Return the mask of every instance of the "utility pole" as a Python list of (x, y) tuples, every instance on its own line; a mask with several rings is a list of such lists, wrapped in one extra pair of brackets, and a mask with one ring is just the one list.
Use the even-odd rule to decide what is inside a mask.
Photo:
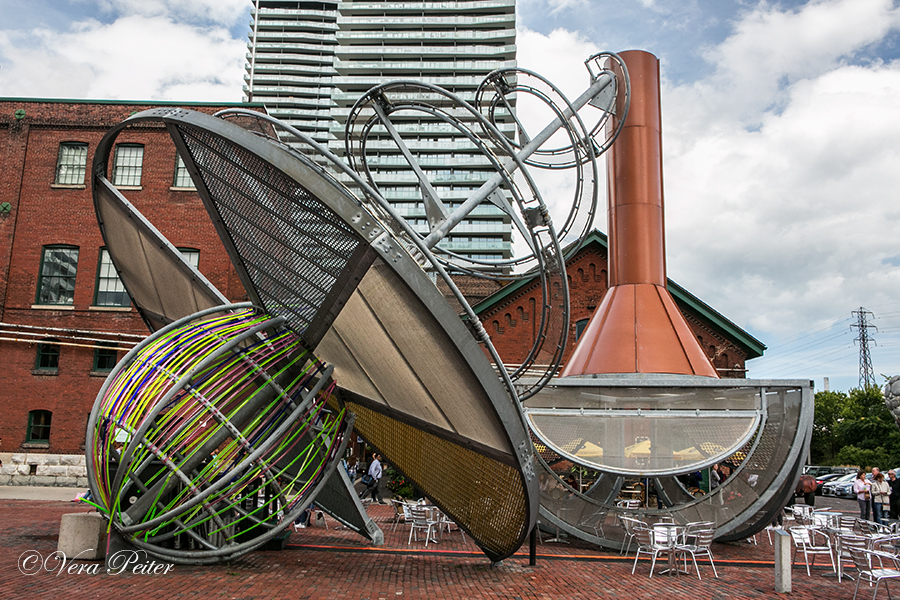
[(858, 336), (854, 341), (859, 343), (859, 384), (860, 388), (865, 388), (869, 386), (875, 386), (876, 384), (869, 348), (869, 341), (875, 344), (875, 340), (870, 337), (869, 333), (869, 329), (873, 329), (877, 332), (877, 327), (868, 323), (868, 317), (874, 317), (874, 314), (860, 306), (859, 310), (852, 311), (852, 316), (857, 317), (857, 323), (849, 327), (858, 329)]

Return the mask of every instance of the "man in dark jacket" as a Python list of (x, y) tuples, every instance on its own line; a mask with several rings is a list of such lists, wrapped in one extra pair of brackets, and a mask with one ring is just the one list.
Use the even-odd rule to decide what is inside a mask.
[(888, 473), (889, 483), (890, 488), (889, 505), (890, 508), (889, 515), (891, 519), (896, 519), (900, 518), (900, 479), (898, 479), (894, 470), (890, 470)]

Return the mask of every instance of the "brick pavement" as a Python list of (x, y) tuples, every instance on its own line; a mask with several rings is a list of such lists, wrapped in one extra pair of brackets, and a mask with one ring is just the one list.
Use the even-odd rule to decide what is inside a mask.
[[(408, 530), (402, 525), (390, 532), (390, 506), (370, 506), (370, 513), (385, 529), (386, 545), (374, 548), (358, 535), (343, 529), (312, 527), (293, 534), (287, 549), (279, 552), (256, 552), (227, 564), (199, 567), (176, 565), (168, 574), (155, 576), (129, 574), (109, 575), (90, 562), (79, 563), (102, 571), (98, 575), (40, 572), (29, 577), (19, 572), (16, 562), (25, 551), (36, 551), (46, 556), (55, 551), (61, 514), (85, 509), (69, 502), (1, 499), (1, 508), (0, 540), (0, 598), (151, 598), (156, 599), (211, 598), (228, 600), (334, 598), (357, 600), (390, 600), (487, 598), (509, 600), (572, 598), (666, 598), (670, 599), (765, 598), (775, 597), (773, 583), (773, 552), (762, 534), (759, 547), (746, 544), (714, 544), (713, 550), (720, 579), (714, 579), (709, 565), (700, 567), (703, 578), (655, 576), (648, 579), (649, 562), (640, 561), (635, 576), (630, 574), (632, 560), (583, 543), (539, 545), (537, 567), (528, 567), (528, 546), (493, 569), (486, 558), (458, 532), (445, 534), (440, 543), (425, 550), (422, 543), (407, 545)], [(827, 569), (816, 568), (810, 578), (801, 564), (793, 570), (793, 593), (784, 597), (819, 600), (852, 598), (854, 583), (823, 576)]]

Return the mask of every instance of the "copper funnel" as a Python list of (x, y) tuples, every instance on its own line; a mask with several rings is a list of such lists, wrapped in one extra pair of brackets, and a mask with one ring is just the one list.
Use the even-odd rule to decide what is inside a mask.
[(631, 82), (631, 103), (624, 128), (607, 154), (609, 253), (609, 289), (588, 324), (561, 376), (615, 373), (659, 373), (719, 377), (666, 288), (661, 139), (659, 60), (648, 52), (633, 50), (620, 53), (627, 67)]

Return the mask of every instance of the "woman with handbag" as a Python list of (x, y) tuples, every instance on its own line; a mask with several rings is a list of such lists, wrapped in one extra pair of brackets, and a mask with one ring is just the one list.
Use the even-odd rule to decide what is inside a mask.
[(873, 520), (877, 523), (884, 524), (885, 507), (889, 510), (889, 498), (891, 491), (889, 484), (884, 480), (884, 476), (880, 471), (874, 478), (871, 491), (872, 495)]
[(857, 477), (854, 481), (853, 486), (853, 490), (856, 494), (860, 509), (860, 519), (868, 521), (870, 512), (869, 507), (871, 491), (871, 484), (866, 478), (865, 471), (861, 470), (857, 473)]

